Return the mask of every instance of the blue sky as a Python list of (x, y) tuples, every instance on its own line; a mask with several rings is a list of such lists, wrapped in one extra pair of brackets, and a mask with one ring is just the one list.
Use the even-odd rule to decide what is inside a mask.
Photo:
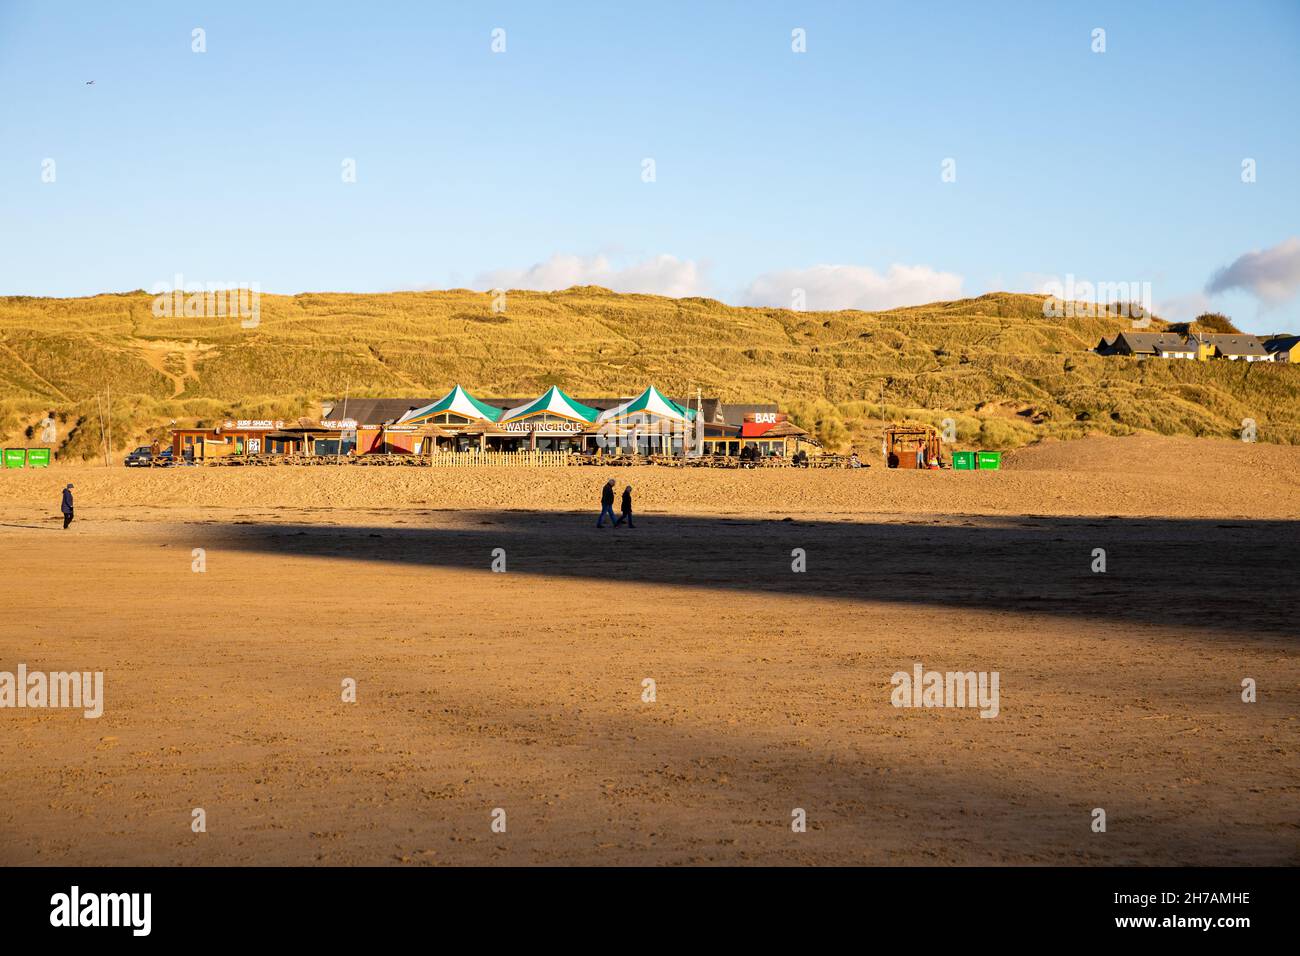
[[(809, 307), (876, 307), (1004, 289), (1036, 292), (1048, 278), (1151, 284), (1153, 300), (1176, 318), (1213, 306), (1257, 332), (1300, 325), (1300, 108), (1300, 3), (612, 3), (31, 3), (0, 0), (0, 294), (78, 295), (152, 287), (181, 273), (188, 282), (258, 282), (263, 292), (562, 285), (589, 280), (624, 289), (713, 296), (738, 304), (788, 305), (792, 287), (806, 288)], [(807, 53), (791, 51), (793, 29), (806, 30)], [(505, 53), (491, 52), (493, 29), (505, 29)], [(1256, 182), (1241, 182), (1245, 158), (1256, 160)], [(192, 52), (193, 29), (205, 30), (206, 53)], [(1093, 29), (1105, 29), (1105, 53), (1093, 53)], [(342, 181), (345, 159), (356, 160), (356, 182)], [(955, 182), (942, 180), (943, 160), (955, 160)], [(643, 159), (654, 159), (654, 182), (643, 181)]]

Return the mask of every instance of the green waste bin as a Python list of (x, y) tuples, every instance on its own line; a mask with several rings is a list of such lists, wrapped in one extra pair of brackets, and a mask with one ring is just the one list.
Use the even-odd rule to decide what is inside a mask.
[(975, 453), (972, 451), (954, 451), (952, 454), (952, 466), (954, 470), (974, 470), (976, 466), (975, 463)]
[(40, 468), (48, 467), (50, 460), (50, 449), (46, 448), (27, 449), (27, 467)]
[(993, 451), (979, 451), (977, 455), (977, 466), (978, 470), (1000, 470), (1001, 452)]
[(26, 449), (4, 449), (4, 468), (24, 468), (26, 461)]

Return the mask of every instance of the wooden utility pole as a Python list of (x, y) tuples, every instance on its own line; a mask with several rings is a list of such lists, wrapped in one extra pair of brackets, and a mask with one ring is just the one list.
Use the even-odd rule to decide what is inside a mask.
[(96, 395), (96, 404), (101, 432), (101, 446), (104, 453), (105, 467), (108, 467), (108, 457), (104, 419), (103, 398), (98, 392)]
[(350, 388), (350, 381), (345, 387), (345, 396), (343, 406), (343, 422), (345, 427), (340, 429), (340, 435), (336, 447), (336, 461), (341, 457), (344, 438), (347, 432), (346, 424), (347, 416), (347, 408), (348, 396)]

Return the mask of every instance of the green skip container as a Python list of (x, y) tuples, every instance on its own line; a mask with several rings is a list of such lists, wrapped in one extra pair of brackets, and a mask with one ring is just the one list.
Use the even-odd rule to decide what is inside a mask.
[(955, 470), (975, 470), (976, 466), (975, 452), (971, 451), (954, 451), (952, 454), (952, 468)]
[(49, 466), (50, 460), (50, 449), (46, 448), (27, 449), (27, 466), (33, 468), (44, 468)]
[(979, 451), (977, 454), (977, 466), (978, 470), (1000, 470), (1001, 452), (995, 451)]
[(4, 449), (3, 463), (5, 468), (21, 468), (25, 467), (26, 461), (26, 449)]

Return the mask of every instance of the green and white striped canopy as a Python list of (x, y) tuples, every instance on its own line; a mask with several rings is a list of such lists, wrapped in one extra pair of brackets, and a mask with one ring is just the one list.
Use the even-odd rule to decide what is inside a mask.
[(446, 412), (461, 415), (472, 420), (486, 420), (492, 422), (498, 421), (502, 414), (502, 410), (476, 399), (457, 384), (448, 394), (432, 404), (408, 412), (399, 419), (399, 423), (407, 423), (414, 422)]
[(602, 422), (614, 420), (633, 414), (653, 415), (683, 421), (688, 421), (694, 419), (694, 412), (669, 399), (651, 385), (636, 398), (601, 413), (598, 419)]
[(598, 410), (578, 402), (555, 386), (551, 386), (542, 396), (528, 403), (505, 411), (499, 420), (503, 423), (542, 413), (547, 413), (579, 422), (592, 423), (596, 418)]

